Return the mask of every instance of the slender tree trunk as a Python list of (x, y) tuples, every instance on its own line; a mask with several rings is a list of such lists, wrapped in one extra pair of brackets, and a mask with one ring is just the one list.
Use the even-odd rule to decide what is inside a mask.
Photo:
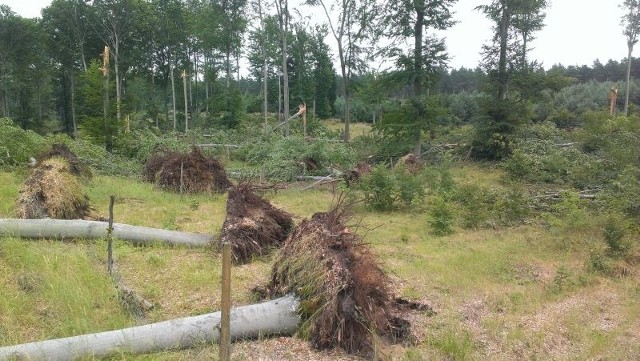
[(109, 108), (109, 81), (108, 70), (104, 76), (104, 87), (103, 91), (104, 91), (103, 109), (105, 130), (105, 147), (106, 151), (110, 153), (112, 150), (112, 138), (111, 129), (108, 112)]
[(172, 114), (173, 122), (173, 131), (175, 132), (177, 129), (176, 105), (175, 83), (174, 67), (173, 60), (170, 60), (169, 65), (170, 63), (170, 76), (171, 84), (172, 98), (172, 102), (173, 116)]
[(627, 116), (628, 114), (628, 110), (630, 94), (630, 76), (632, 59), (631, 57), (634, 45), (633, 43), (629, 42), (628, 45), (627, 67), (626, 76), (626, 89), (625, 94), (624, 115)]
[[(199, 112), (198, 91), (198, 74), (199, 76), (198, 69), (198, 52), (196, 49), (194, 52), (194, 65), (193, 72), (194, 76), (194, 80), (195, 100), (195, 104), (192, 100), (192, 110), (195, 109), (196, 118), (197, 117), (199, 117), (200, 111)], [(192, 99), (193, 97), (193, 90), (191, 93)]]
[(285, 134), (288, 138), (290, 132), (289, 121), (289, 112), (290, 114), (289, 106), (290, 108), (289, 101), (289, 83), (288, 79), (287, 58), (287, 46), (286, 33), (283, 37), (283, 57), (282, 61), (283, 63), (283, 103), (284, 109), (283, 111), (284, 115), (284, 119), (286, 123), (285, 126)]
[(289, 137), (289, 88), (287, 64), (288, 52), (287, 42), (288, 26), (288, 0), (276, 0), (276, 6), (278, 14), (281, 45), (282, 61), (283, 92), (284, 104), (284, 109), (283, 114), (285, 125), (285, 135)]
[(266, 30), (263, 13), (262, 11), (261, 0), (257, 0), (259, 18), (261, 23), (261, 30), (263, 34), (261, 41), (262, 41), (261, 48), (261, 55), (263, 59), (263, 77), (262, 81), (263, 89), (262, 88), (263, 96), (263, 104), (264, 126), (266, 131), (268, 124), (268, 68), (267, 64), (266, 43), (268, 39), (267, 37)]
[(182, 75), (183, 75), (183, 83), (184, 101), (185, 121), (185, 133), (188, 132), (188, 104), (187, 99), (188, 101), (187, 90), (187, 78), (188, 76), (186, 71), (184, 71)]
[(346, 62), (341, 39), (342, 38), (338, 39), (338, 50), (341, 70), (343, 90), (344, 101), (344, 105), (343, 116), (345, 125), (344, 130), (343, 139), (345, 143), (349, 142), (350, 134), (350, 105), (349, 80), (349, 75), (346, 68)]
[(114, 69), (116, 85), (116, 116), (117, 124), (120, 124), (121, 118), (121, 75), (119, 71), (119, 45), (117, 42), (114, 54)]
[(507, 52), (508, 30), (510, 25), (509, 22), (509, 14), (508, 10), (504, 4), (502, 10), (502, 15), (501, 19), (499, 32), (500, 40), (500, 48), (498, 70), (498, 81), (497, 98), (501, 100), (506, 98), (507, 76), (507, 58), (506, 60)]
[(71, 108), (72, 130), (72, 135), (73, 139), (77, 139), (77, 122), (76, 118), (75, 101), (75, 78), (73, 74), (73, 70), (71, 70), (70, 73), (70, 85), (71, 87), (70, 92), (71, 102), (70, 106)]
[[(416, 102), (420, 101), (423, 94), (423, 74), (422, 67), (423, 59), (422, 48), (423, 38), (424, 20), (425, 14), (424, 1), (416, 2), (416, 21), (414, 25), (415, 40), (414, 45), (414, 75), (413, 94)], [(421, 153), (422, 129), (422, 124), (416, 124), (414, 138), (414, 153), (416, 157), (421, 158)], [(416, 121), (421, 122), (422, 120), (419, 116)]]

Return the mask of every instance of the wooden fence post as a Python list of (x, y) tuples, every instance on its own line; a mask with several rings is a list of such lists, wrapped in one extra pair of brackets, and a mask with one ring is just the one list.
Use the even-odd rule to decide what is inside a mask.
[(223, 244), (222, 261), (222, 284), (221, 313), (220, 330), (219, 359), (222, 361), (229, 361), (231, 353), (230, 326), (230, 320), (231, 298), (230, 294), (231, 290), (231, 247), (230, 243), (226, 242)]
[(113, 239), (112, 235), (113, 231), (113, 220), (114, 216), (113, 213), (113, 209), (115, 201), (115, 196), (111, 194), (110, 198), (109, 211), (109, 224), (107, 232), (107, 260), (108, 272), (110, 276), (113, 276), (113, 263), (114, 265), (113, 256)]

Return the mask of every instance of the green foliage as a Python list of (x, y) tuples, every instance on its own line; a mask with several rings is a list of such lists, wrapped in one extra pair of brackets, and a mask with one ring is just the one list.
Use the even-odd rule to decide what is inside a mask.
[(603, 200), (607, 208), (613, 211), (620, 212), (637, 219), (640, 217), (640, 169), (633, 166), (628, 166), (611, 182), (603, 193)]
[(437, 196), (433, 201), (428, 213), (430, 217), (429, 223), (432, 228), (433, 233), (438, 236), (442, 236), (452, 234), (454, 231), (453, 225), (455, 216), (451, 206), (448, 203), (443, 197)]
[(316, 139), (309, 142), (298, 136), (284, 137), (274, 134), (273, 135), (254, 139), (250, 141), (243, 142), (236, 154), (250, 165), (265, 178), (280, 181), (290, 181), (303, 174), (320, 175), (325, 175), (333, 169), (344, 170), (350, 169), (355, 164), (354, 153), (343, 143), (337, 143), (326, 140)]
[[(402, 145), (403, 143), (406, 149), (408, 141), (415, 139), (416, 132), (421, 132), (431, 129), (435, 126), (438, 119), (446, 114), (446, 110), (443, 106), (439, 97), (426, 97), (421, 99), (412, 99), (387, 111), (379, 122), (375, 123), (373, 128), (382, 135), (385, 142)], [(403, 148), (401, 152), (394, 155), (405, 155), (407, 153)], [(407, 146), (411, 147), (411, 143)]]
[(475, 132), (472, 143), (472, 155), (477, 159), (500, 160), (510, 155), (513, 149), (513, 134), (519, 125), (527, 121), (531, 116), (526, 107), (512, 99), (502, 99), (498, 100), (486, 98), (480, 102), (481, 106), (481, 115), (475, 129)]
[(142, 163), (138, 162), (134, 159), (107, 152), (104, 147), (82, 139), (74, 140), (65, 135), (60, 134), (46, 137), (47, 144), (61, 143), (66, 144), (73, 153), (77, 155), (79, 159), (88, 164), (93, 169), (103, 174), (112, 175), (118, 175), (130, 177), (139, 177), (142, 170)]
[(521, 223), (529, 217), (531, 213), (531, 209), (529, 205), (529, 200), (521, 189), (516, 187), (512, 187), (505, 192), (500, 194), (499, 195), (496, 200), (495, 208), (501, 224), (506, 225), (513, 225)]
[(561, 230), (565, 233), (575, 232), (580, 230), (589, 225), (589, 217), (586, 208), (587, 204), (584, 200), (580, 199), (579, 194), (573, 191), (562, 192), (560, 201), (551, 207), (551, 213), (545, 215), (546, 219), (550, 226), (556, 229)]
[(394, 197), (395, 186), (392, 173), (385, 165), (378, 165), (372, 168), (371, 173), (361, 179), (356, 188), (363, 194), (365, 206), (377, 211), (391, 211), (394, 207), (395, 198)]
[(384, 212), (400, 208), (408, 209), (419, 204), (424, 199), (425, 193), (423, 182), (419, 177), (411, 174), (401, 166), (391, 170), (384, 165), (380, 164), (372, 168), (372, 172), (361, 178), (354, 188), (362, 195), (365, 205), (372, 210)]
[(10, 118), (0, 118), (0, 149), (0, 168), (9, 168), (21, 165), (27, 165), (31, 157), (36, 158), (40, 152), (45, 150), (47, 144), (43, 137), (30, 130), (24, 130), (16, 126)]
[(574, 286), (573, 273), (568, 267), (564, 266), (559, 266), (553, 279), (546, 289), (551, 293), (557, 294), (561, 293), (570, 289)]
[(631, 242), (625, 239), (626, 234), (629, 226), (623, 217), (619, 215), (613, 214), (607, 218), (603, 228), (603, 237), (607, 245), (607, 255), (614, 258), (624, 257), (630, 254), (633, 248)]
[(489, 222), (491, 218), (493, 206), (496, 203), (497, 195), (492, 191), (475, 184), (457, 186), (451, 199), (461, 205), (462, 228), (471, 229), (476, 229)]
[(114, 145), (114, 153), (129, 159), (134, 159), (141, 163), (145, 163), (150, 156), (159, 151), (165, 150), (181, 152), (185, 153), (189, 150), (190, 144), (179, 139), (176, 133), (159, 134), (159, 132), (149, 129), (143, 129), (130, 132), (119, 137)]

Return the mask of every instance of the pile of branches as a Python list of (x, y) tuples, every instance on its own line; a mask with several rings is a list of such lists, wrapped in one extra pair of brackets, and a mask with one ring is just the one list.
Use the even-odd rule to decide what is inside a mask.
[(281, 245), (287, 237), (292, 228), (294, 223), (290, 214), (274, 207), (267, 201), (253, 193), (249, 185), (243, 184), (229, 189), (226, 212), (226, 218), (223, 224), (220, 240), (221, 245), (226, 242), (231, 243), (232, 259), (236, 264), (249, 262), (254, 257), (258, 257), (267, 253), (272, 249)]
[(314, 214), (311, 219), (303, 221), (289, 236), (280, 250), (272, 268), (271, 280), (266, 292), (271, 298), (293, 292), (300, 300), (300, 311), (305, 322), (299, 329), (301, 335), (309, 338), (313, 346), (319, 349), (339, 347), (350, 353), (368, 357), (373, 355), (376, 340), (395, 342), (410, 337), (409, 322), (399, 317), (400, 310), (392, 295), (389, 278), (383, 271), (371, 249), (358, 235), (351, 232), (343, 223), (348, 217), (348, 207), (339, 205), (328, 212)]
[(145, 164), (143, 174), (143, 178), (147, 181), (154, 183), (163, 189), (179, 192), (190, 192), (194, 193), (211, 191), (216, 192), (224, 192), (233, 185), (228, 178), (222, 165), (214, 158), (210, 157), (206, 157), (198, 147), (193, 146), (190, 153), (182, 153), (171, 151), (162, 151), (149, 158)]

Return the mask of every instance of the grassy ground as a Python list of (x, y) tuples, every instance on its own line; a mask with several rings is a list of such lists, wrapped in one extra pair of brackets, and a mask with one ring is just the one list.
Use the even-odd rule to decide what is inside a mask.
[[(632, 268), (622, 277), (605, 277), (589, 270), (591, 250), (602, 248), (601, 215), (591, 214), (577, 227), (559, 221), (555, 227), (533, 220), (522, 225), (468, 230), (456, 228), (454, 235), (439, 237), (432, 235), (428, 215), (422, 210), (378, 214), (359, 209), (352, 225), (373, 246), (393, 280), (399, 295), (431, 305), (436, 314), (422, 313), (412, 318), (417, 343), (385, 351), (394, 359), (415, 360), (431, 359), (478, 360), (547, 359), (564, 360), (601, 359), (636, 359), (640, 354), (640, 321), (638, 267)], [(0, 346), (44, 339), (113, 329), (219, 310), (220, 257), (213, 247), (204, 249), (169, 248), (160, 246), (136, 247), (118, 240), (115, 251), (117, 268), (124, 281), (156, 306), (144, 320), (136, 320), (121, 309), (106, 270), (104, 241), (76, 241), (72, 242), (32, 241), (4, 238), (0, 242)], [(218, 233), (224, 220), (225, 196), (214, 194), (194, 196), (182, 196), (159, 191), (152, 186), (124, 178), (97, 176), (85, 189), (98, 213), (106, 215), (109, 195), (116, 194), (115, 218), (117, 222), (196, 232)], [(287, 337), (233, 344), (233, 359), (350, 359), (339, 351), (315, 352), (304, 342)], [(263, 194), (275, 205), (295, 214), (298, 220), (327, 209), (335, 198), (331, 187), (303, 190), (299, 187)], [(271, 259), (264, 259), (232, 269), (233, 304), (240, 305), (254, 302), (249, 290), (268, 281)], [(458, 184), (471, 183), (487, 187), (504, 187), (502, 172), (494, 168), (481, 166), (454, 167), (452, 174)], [(196, 349), (140, 356), (114, 355), (113, 359), (161, 360), (205, 360), (217, 358), (216, 345), (205, 345)], [(24, 176), (19, 173), (0, 173), (0, 217), (13, 217), (15, 199)]]
[[(360, 136), (368, 135), (371, 131), (371, 124), (367, 123), (350, 123), (350, 137), (353, 138)], [(335, 119), (325, 121), (326, 126), (330, 129), (334, 131), (339, 131), (344, 132), (344, 122), (340, 120)]]

